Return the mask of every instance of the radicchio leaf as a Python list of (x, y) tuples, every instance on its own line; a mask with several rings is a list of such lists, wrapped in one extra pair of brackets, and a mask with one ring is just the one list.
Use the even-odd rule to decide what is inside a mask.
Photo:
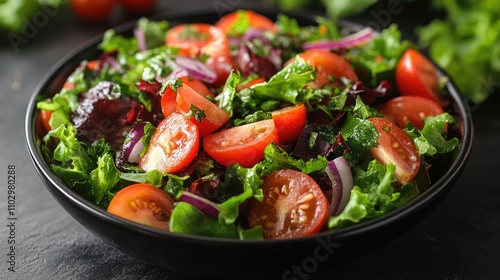
[(77, 131), (77, 136), (79, 140), (89, 145), (103, 137), (113, 148), (117, 149), (121, 147), (124, 139), (123, 132), (130, 128), (127, 126), (123, 125), (131, 108), (131, 101), (127, 99), (120, 99), (120, 92), (116, 90), (114, 83), (104, 81), (99, 83), (84, 94), (83, 98), (79, 104), (71, 118)]

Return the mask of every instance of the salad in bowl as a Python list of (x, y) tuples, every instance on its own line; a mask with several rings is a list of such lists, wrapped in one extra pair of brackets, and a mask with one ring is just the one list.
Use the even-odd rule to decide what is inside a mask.
[(53, 175), (87, 201), (119, 218), (164, 231), (184, 235), (246, 240), (303, 238), (355, 226), (385, 215), (412, 202), (424, 193), (446, 172), (461, 146), (460, 129), (446, 84), (447, 79), (411, 42), (402, 40), (398, 28), (394, 25), (379, 33), (367, 28), (345, 28), (319, 17), (315, 25), (301, 25), (292, 17), (282, 14), (273, 19), (251, 10), (237, 10), (212, 23), (196, 22), (173, 24), (169, 21), (140, 19), (129, 37), (112, 30), (107, 31), (98, 45), (99, 56), (83, 58), (65, 79), (62, 87), (39, 98), (36, 104), (39, 114), (37, 126), (38, 148)]

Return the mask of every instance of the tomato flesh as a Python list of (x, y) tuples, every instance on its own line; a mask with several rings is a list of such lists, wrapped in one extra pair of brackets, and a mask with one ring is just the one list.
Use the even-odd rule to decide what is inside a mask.
[(188, 114), (191, 110), (191, 105), (203, 111), (205, 116), (201, 118), (201, 123), (194, 115), (190, 118), (199, 128), (200, 137), (203, 137), (213, 132), (229, 120), (229, 115), (223, 110), (209, 100), (204, 97), (187, 85), (184, 85), (179, 87), (176, 101), (177, 105), (177, 112)]
[(101, 0), (97, 1), (87, 0), (70, 0), (69, 3), (72, 10), (80, 19), (87, 21), (93, 22), (102, 21), (108, 17), (111, 13), (115, 5), (115, 0)]
[(235, 63), (232, 58), (226, 36), (219, 28), (213, 25), (201, 23), (195, 23), (191, 24), (184, 24), (178, 25), (172, 28), (167, 32), (165, 41), (168, 46), (178, 47), (181, 54), (193, 57), (203, 54), (209, 55), (205, 63), (208, 67), (217, 73), (217, 78), (213, 85), (218, 86), (223, 84), (229, 75), (229, 74), (235, 67)]
[[(316, 73), (316, 78), (314, 82), (308, 84), (308, 87), (313, 88), (320, 88), (325, 85), (330, 83), (330, 75), (338, 78), (344, 77), (348, 79), (353, 81), (357, 81), (358, 79), (357, 75), (351, 65), (342, 57), (338, 55), (328, 51), (324, 50), (308, 50), (299, 54), (300, 57), (310, 64), (315, 67)], [(285, 65), (290, 63), (296, 58), (291, 58)]]
[(151, 10), (155, 5), (157, 1), (158, 0), (139, 0), (141, 1), (135, 0), (119, 0), (119, 3), (129, 12), (136, 14), (142, 14), (147, 12)]
[(139, 159), (139, 167), (145, 171), (156, 170), (161, 172), (174, 173), (187, 167), (197, 155), (200, 143), (198, 128), (192, 121), (183, 115), (178, 113), (173, 113), (160, 122), (150, 141), (146, 154)]
[(436, 116), (445, 113), (443, 109), (438, 103), (431, 99), (419, 96), (401, 96), (391, 99), (380, 107), (379, 108), (380, 113), (387, 119), (397, 124), (401, 128), (405, 128), (408, 121), (416, 128), (420, 130), (422, 129), (424, 125), (423, 121), (428, 116)]
[(396, 166), (395, 175), (399, 183), (404, 185), (411, 181), (416, 175), (420, 167), (420, 157), (417, 149), (413, 141), (408, 137), (404, 131), (391, 121), (381, 118), (375, 117), (369, 119), (375, 126), (379, 134), (378, 141), (378, 145), (370, 150), (373, 157), (380, 162), (384, 164), (393, 164)]
[(278, 131), (278, 136), (281, 144), (292, 143), (298, 139), (303, 129), (306, 124), (307, 119), (307, 115), (306, 108), (304, 104), (298, 104), (293, 106), (288, 107), (272, 112), (272, 117), (275, 123), (276, 127)]
[[(170, 116), (173, 112), (181, 113), (185, 115), (192, 113), (192, 105), (203, 112), (204, 116), (197, 117), (195, 115), (191, 116), (191, 121), (198, 126), (199, 132), (201, 138), (211, 133), (220, 127), (229, 120), (229, 115), (223, 110), (206, 98), (198, 91), (196, 91), (186, 83), (183, 83), (182, 86), (179, 86), (176, 93), (170, 86), (166, 88), (162, 96), (161, 103), (162, 111), (165, 117)], [(197, 87), (201, 86), (198, 84), (193, 84)]]
[(439, 78), (435, 66), (424, 56), (416, 50), (412, 49), (408, 49), (403, 55), (397, 65), (395, 75), (396, 84), (402, 96), (403, 95), (416, 95), (432, 99), (437, 102), (442, 106), (446, 106), (446, 102), (439, 96)]
[(109, 205), (107, 211), (112, 214), (134, 222), (153, 227), (166, 230), (169, 230), (169, 221), (173, 207), (174, 201), (166, 192), (152, 185), (140, 183), (138, 184), (130, 185), (121, 190), (114, 196)]
[(241, 19), (241, 17), (244, 17), (251, 27), (256, 29), (277, 32), (278, 30), (273, 21), (265, 16), (256, 12), (248, 10), (237, 11), (224, 15), (215, 25), (219, 28), (226, 34), (231, 35), (240, 36), (244, 34), (235, 33), (233, 28)]
[(227, 167), (236, 163), (248, 168), (253, 166), (263, 158), (264, 154), (264, 150), (267, 145), (273, 142), (278, 142), (278, 132), (273, 120), (265, 120), (248, 124), (223, 130), (207, 136), (203, 140), (203, 146), (206, 152), (219, 163)]
[(251, 227), (262, 226), (265, 238), (272, 239), (277, 239), (294, 238), (312, 235), (319, 232), (328, 217), (328, 210), (329, 204), (325, 196), (316, 182), (309, 176), (301, 172), (293, 170), (284, 169), (272, 173), (266, 178), (261, 186), (264, 197), (262, 203), (254, 199), (251, 202), (249, 207), (248, 222)]
[(195, 91), (201, 95), (205, 97), (215, 98), (215, 96), (213, 92), (201, 81), (200, 80), (193, 77), (188, 76), (184, 76), (180, 78), (182, 82), (183, 85), (187, 85), (193, 89)]
[(51, 129), (51, 127), (49, 123), (53, 113), (53, 111), (45, 110), (40, 110), (40, 118), (42, 122), (44, 128), (46, 132), (49, 132)]

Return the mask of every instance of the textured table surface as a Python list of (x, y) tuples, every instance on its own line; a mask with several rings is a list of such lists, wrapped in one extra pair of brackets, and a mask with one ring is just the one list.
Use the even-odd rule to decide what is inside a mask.
[[(5, 35), (0, 40), (0, 166), (3, 178), (0, 186), (0, 279), (193, 279), (193, 277), (162, 270), (143, 264), (100, 240), (71, 218), (56, 202), (45, 188), (35, 171), (27, 153), (24, 137), (24, 117), (27, 103), (33, 91), (44, 75), (62, 56), (92, 37), (109, 28), (134, 18), (118, 12), (106, 23), (99, 25), (87, 25), (73, 18), (68, 9), (60, 9), (47, 16), (47, 21), (33, 27), (20, 45), (12, 45)], [(436, 211), (405, 235), (381, 248), (353, 260), (330, 267), (323, 267), (308, 276), (313, 279), (500, 279), (500, 191), (498, 161), (500, 154), (500, 115), (499, 110), (500, 99), (498, 93), (486, 103), (472, 109), (476, 131), (474, 147), (468, 165), (456, 186)], [(173, 13), (180, 10), (215, 9), (217, 1), (201, 1), (185, 0), (178, 3), (171, 1), (162, 1), (154, 12)], [(15, 229), (9, 228), (7, 175), (9, 170), (16, 170)], [(406, 30), (413, 29), (411, 13), (408, 9), (388, 20), (402, 22), (401, 27)], [(15, 239), (15, 272), (8, 271), (11, 251), (9, 242)], [(363, 24), (375, 20), (373, 14), (354, 19)], [(235, 9), (240, 1), (220, 1), (231, 4)]]

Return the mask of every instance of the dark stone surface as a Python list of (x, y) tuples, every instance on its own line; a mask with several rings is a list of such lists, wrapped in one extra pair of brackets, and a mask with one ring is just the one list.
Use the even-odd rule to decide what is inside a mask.
[[(0, 257), (0, 279), (193, 279), (192, 277), (158, 269), (142, 263), (105, 243), (74, 221), (56, 202), (50, 195), (35, 172), (26, 150), (24, 139), (24, 114), (29, 99), (36, 86), (50, 68), (67, 53), (90, 38), (113, 26), (135, 18), (118, 10), (108, 22), (98, 25), (88, 25), (74, 19), (67, 7), (59, 9), (43, 26), (35, 26), (24, 44), (13, 46), (6, 35), (1, 33), (0, 44), (0, 157), (3, 181), (0, 185)], [(308, 276), (312, 279), (498, 279), (500, 275), (498, 264), (500, 260), (500, 190), (498, 180), (498, 159), (500, 155), (500, 115), (498, 111), (499, 97), (496, 93), (490, 100), (479, 107), (472, 108), (476, 132), (474, 147), (468, 164), (459, 182), (437, 210), (429, 217), (405, 235), (383, 247), (360, 257), (332, 267), (323, 267)], [(14, 165), (16, 173), (15, 237), (16, 273), (8, 272), (9, 235), (7, 205), (7, 171), (9, 165)], [(181, 10), (211, 9), (217, 1), (186, 0), (181, 2), (161, 1), (155, 11), (174, 13)], [(390, 19), (399, 23), (403, 30), (410, 32), (416, 23), (429, 20), (416, 16), (411, 7)], [(359, 24), (373, 21), (368, 12), (365, 17), (354, 18)], [(222, 1), (229, 3), (235, 3), (240, 1)]]

